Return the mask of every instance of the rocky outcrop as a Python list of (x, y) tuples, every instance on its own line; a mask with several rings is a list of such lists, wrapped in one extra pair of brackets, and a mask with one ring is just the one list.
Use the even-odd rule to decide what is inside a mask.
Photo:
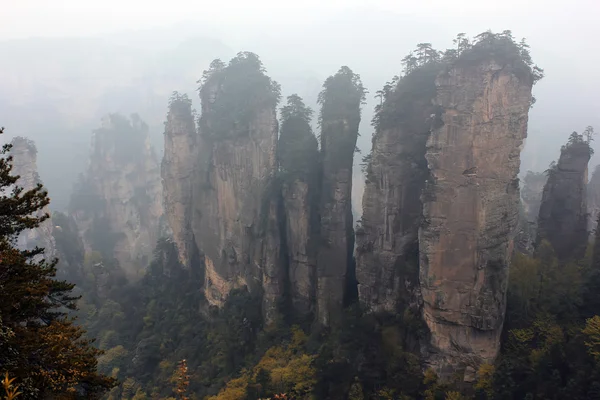
[(160, 233), (160, 222), (163, 214), (162, 191), (159, 165), (154, 151), (149, 142), (147, 126), (135, 114), (129, 119), (117, 114), (110, 114), (103, 119), (101, 128), (95, 131), (92, 138), (92, 147), (88, 169), (76, 188), (70, 204), (70, 214), (74, 216), (85, 245), (86, 251), (95, 250), (107, 257), (116, 259), (130, 278), (138, 278), (150, 259)]
[[(11, 143), (10, 155), (13, 157), (11, 174), (19, 177), (16, 184), (24, 189), (24, 191), (32, 190), (42, 183), (38, 173), (37, 164), (37, 150), (34, 142), (23, 137), (14, 137)], [(36, 247), (44, 248), (44, 258), (51, 260), (56, 257), (56, 247), (53, 235), (53, 227), (51, 219), (48, 218), (35, 228), (24, 231), (17, 239), (17, 246), (21, 249), (28, 250), (32, 250)], [(45, 215), (50, 215), (49, 207), (46, 206), (34, 214), (38, 217)]]
[(598, 218), (600, 214), (600, 164), (595, 169), (589, 182), (587, 186), (587, 197), (588, 219), (588, 230), (592, 235), (597, 228), (597, 224)]
[(337, 74), (327, 79), (320, 95), (321, 112), (320, 116), (322, 165), (322, 180), (320, 198), (320, 223), (319, 246), (317, 256), (317, 318), (322, 325), (329, 325), (340, 317), (344, 302), (349, 269), (351, 265), (354, 242), (354, 236), (351, 201), (353, 156), (355, 150), (361, 113), (361, 104), (365, 95), (365, 91), (357, 76), (347, 67), (342, 67)]
[(278, 154), (281, 175), (282, 195), (284, 213), (285, 237), (290, 297), (294, 311), (300, 315), (306, 315), (315, 311), (316, 299), (316, 237), (318, 233), (318, 214), (317, 203), (319, 159), (318, 154), (318, 144), (310, 125), (312, 111), (306, 107), (298, 95), (289, 96), (287, 105), (282, 108), (282, 120)]
[(196, 244), (205, 260), (205, 295), (210, 305), (221, 306), (232, 288), (246, 286), (254, 293), (263, 293), (263, 312), (267, 321), (272, 319), (278, 298), (283, 296), (284, 269), (281, 260), (278, 225), (275, 221), (280, 191), (274, 183), (278, 127), (275, 108), (279, 98), (279, 86), (265, 75), (257, 56), (251, 53), (241, 53), (226, 67), (218, 61), (212, 64), (201, 89), (202, 116), (199, 123), (198, 162), (194, 187), (194, 210), (192, 228)]
[(442, 126), (433, 129), (427, 143), (426, 157), (430, 175), (423, 194), (423, 221), (419, 230), (420, 270), (420, 285), (423, 301), (422, 316), (430, 331), (430, 338), (424, 349), (426, 363), (445, 379), (457, 371), (465, 371), (465, 380), (472, 380), (474, 371), (481, 362), (492, 362), (498, 353), (505, 311), (508, 268), (512, 247), (512, 239), (518, 218), (519, 192), (517, 176), (520, 164), (520, 149), (527, 132), (528, 111), (531, 103), (532, 76), (526, 66), (502, 59), (500, 51), (494, 54), (477, 45), (438, 77), (436, 103), (441, 109)]
[(357, 231), (356, 266), (359, 299), (365, 308), (374, 312), (386, 311), (392, 313), (405, 308), (408, 304), (417, 305), (419, 253), (418, 233), (422, 212), (421, 193), (429, 174), (425, 157), (425, 147), (431, 128), (431, 115), (436, 112), (432, 101), (436, 93), (435, 80), (440, 66), (431, 64), (414, 71), (401, 79), (391, 91), (387, 93), (375, 119), (376, 132), (373, 137), (373, 147), (367, 160), (365, 191), (363, 198), (363, 215)]
[(537, 244), (546, 239), (554, 250), (559, 260), (580, 259), (584, 254), (587, 241), (587, 197), (586, 193), (588, 177), (588, 165), (591, 155), (590, 145), (581, 136), (574, 132), (566, 145), (562, 147), (559, 162), (551, 165), (548, 171), (548, 180), (544, 187), (538, 220), (538, 227)]
[(177, 248), (181, 264), (189, 268), (191, 264), (195, 248), (195, 243), (191, 226), (193, 213), (193, 188), (195, 168), (197, 160), (197, 132), (191, 106), (191, 101), (187, 96), (175, 93), (170, 102), (164, 134), (164, 155), (161, 166), (165, 215), (173, 237), (174, 242)]

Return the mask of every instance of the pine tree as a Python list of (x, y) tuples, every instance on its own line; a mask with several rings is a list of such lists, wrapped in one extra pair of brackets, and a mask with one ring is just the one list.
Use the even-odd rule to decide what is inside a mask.
[(37, 213), (50, 202), (47, 193), (41, 184), (27, 191), (17, 185), (18, 176), (12, 175), (12, 157), (8, 155), (11, 145), (5, 145), (0, 152), (0, 332), (7, 333), (0, 336), (0, 372), (9, 374), (22, 393), (20, 399), (43, 399), (50, 398), (73, 399), (97, 399), (115, 383), (112, 379), (98, 374), (96, 370), (96, 357), (100, 352), (91, 346), (91, 341), (84, 338), (85, 331), (73, 324), (73, 319), (68, 316), (68, 311), (76, 309), (76, 298), (71, 294), (74, 284), (55, 279), (57, 259), (49, 261), (43, 258), (44, 249), (21, 250), (16, 247), (16, 240), (20, 233), (37, 227), (50, 216)]

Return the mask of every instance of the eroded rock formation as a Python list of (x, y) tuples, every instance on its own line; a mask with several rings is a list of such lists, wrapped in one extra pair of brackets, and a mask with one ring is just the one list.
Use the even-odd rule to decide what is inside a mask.
[(354, 244), (354, 234), (351, 202), (353, 157), (356, 146), (361, 113), (361, 104), (364, 99), (365, 91), (358, 77), (347, 67), (342, 67), (337, 74), (327, 79), (319, 98), (321, 106), (320, 122), (321, 126), (322, 180), (320, 196), (320, 223), (319, 246), (317, 256), (317, 318), (321, 324), (328, 325), (340, 317), (344, 302), (349, 269), (351, 264)]
[[(38, 173), (37, 164), (37, 150), (34, 142), (23, 137), (15, 137), (11, 142), (12, 147), (9, 154), (13, 157), (13, 162), (12, 175), (20, 176), (16, 183), (26, 191), (33, 189), (42, 183)], [(35, 228), (24, 231), (17, 239), (17, 246), (22, 249), (31, 250), (37, 246), (45, 249), (44, 256), (46, 259), (51, 260), (56, 256), (56, 247), (53, 235), (53, 227), (50, 217)], [(38, 217), (45, 214), (50, 215), (50, 211), (48, 205), (36, 213)]]
[(373, 138), (373, 147), (367, 162), (365, 192), (363, 198), (363, 216), (357, 232), (356, 269), (359, 298), (366, 309), (377, 312), (384, 311), (393, 313), (407, 305), (417, 303), (419, 252), (418, 235), (422, 212), (421, 193), (429, 174), (425, 157), (425, 147), (431, 128), (431, 115), (435, 113), (435, 107), (432, 101), (436, 94), (435, 79), (439, 69), (438, 65), (432, 64), (416, 70), (399, 81), (394, 89), (388, 93), (375, 118), (376, 131)]
[(192, 229), (193, 203), (193, 185), (195, 177), (195, 168), (197, 160), (197, 133), (190, 100), (186, 95), (174, 94), (170, 102), (164, 134), (165, 143), (164, 150), (164, 155), (161, 166), (161, 172), (163, 188), (165, 215), (178, 251), (181, 264), (189, 268), (191, 264), (195, 248)]
[(574, 132), (566, 145), (562, 147), (559, 162), (551, 165), (548, 171), (548, 179), (544, 189), (539, 213), (537, 243), (547, 240), (555, 251), (559, 260), (580, 259), (584, 254), (587, 235), (587, 197), (586, 193), (588, 177), (588, 165), (591, 155), (590, 145), (581, 136)]
[(213, 63), (205, 78), (201, 91), (202, 113), (199, 125), (198, 160), (194, 190), (194, 211), (192, 227), (197, 246), (204, 256), (205, 272), (205, 296), (210, 304), (220, 306), (232, 289), (247, 286), (251, 292), (263, 291), (263, 312), (267, 320), (271, 320), (275, 311), (277, 299), (283, 296), (283, 268), (281, 260), (278, 226), (275, 220), (278, 206), (277, 186), (273, 184), (276, 170), (276, 151), (278, 128), (276, 117), (276, 106), (279, 99), (279, 86), (265, 75), (257, 56), (251, 53), (241, 53), (226, 66), (219, 62)]
[(86, 251), (98, 251), (106, 257), (114, 257), (130, 278), (137, 278), (150, 259), (160, 233), (160, 224), (163, 211), (162, 192), (159, 165), (155, 154), (149, 142), (146, 124), (135, 114), (129, 119), (117, 114), (110, 114), (103, 119), (101, 128), (95, 131), (92, 138), (92, 147), (88, 169), (76, 188), (70, 204), (70, 214), (74, 216), (85, 245)]
[(297, 95), (289, 96), (287, 105), (282, 108), (282, 121), (278, 152), (280, 168), (285, 229), (285, 236), (290, 294), (293, 309), (300, 314), (307, 314), (315, 311), (316, 297), (316, 237), (318, 233), (318, 219), (317, 201), (319, 160), (317, 140), (311, 129), (310, 120), (312, 113)]
[(420, 265), (420, 284), (423, 301), (423, 317), (431, 333), (426, 350), (426, 361), (442, 378), (466, 367), (465, 379), (472, 379), (474, 370), (482, 362), (493, 362), (498, 352), (505, 311), (508, 268), (512, 247), (512, 239), (518, 218), (519, 190), (517, 176), (520, 164), (520, 149), (527, 132), (528, 111), (530, 107), (533, 79), (527, 66), (505, 60), (481, 47), (476, 46), (438, 77), (436, 103), (442, 110), (442, 125), (432, 131), (427, 143), (426, 158), (431, 176), (423, 193), (423, 221), (419, 231)]

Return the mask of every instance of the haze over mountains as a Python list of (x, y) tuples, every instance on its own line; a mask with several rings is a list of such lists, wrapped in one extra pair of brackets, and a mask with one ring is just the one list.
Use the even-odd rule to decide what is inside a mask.
[[(27, 136), (35, 141), (39, 149), (40, 174), (50, 191), (53, 209), (65, 209), (76, 175), (84, 169), (89, 145), (89, 132), (97, 126), (102, 116), (109, 112), (136, 113), (148, 123), (151, 140), (161, 154), (163, 121), (169, 95), (174, 90), (189, 94), (197, 109), (196, 80), (213, 58), (229, 59), (240, 50), (249, 50), (259, 54), (270, 75), (282, 85), (283, 97), (296, 92), (314, 109), (321, 82), (342, 64), (349, 65), (358, 73), (368, 91), (357, 145), (363, 153), (355, 156), (356, 165), (370, 148), (373, 129), (370, 124), (376, 99), (375, 92), (401, 70), (400, 60), (419, 42), (426, 38), (439, 48), (451, 47), (450, 38), (462, 31), (503, 30), (508, 19), (516, 37), (526, 36), (537, 63), (545, 69), (546, 77), (534, 90), (538, 101), (530, 112), (529, 132), (522, 158), (521, 172), (544, 170), (558, 155), (557, 150), (572, 130), (581, 130), (587, 125), (598, 125), (600, 102), (594, 89), (600, 85), (594, 66), (600, 61), (587, 45), (585, 38), (600, 34), (596, 24), (585, 23), (590, 13), (580, 12), (578, 28), (561, 33), (554, 27), (573, 13), (595, 7), (593, 3), (582, 1), (584, 7), (559, 11), (530, 5), (515, 9), (515, 2), (508, 2), (505, 9), (498, 11), (464, 2), (451, 7), (433, 3), (426, 14), (408, 7), (407, 11), (385, 8), (343, 8), (334, 13), (327, 6), (322, 14), (317, 8), (309, 17), (299, 21), (307, 12), (297, 14), (272, 6), (257, 6), (251, 13), (256, 19), (240, 22), (241, 17), (234, 12), (231, 19), (213, 18), (206, 12), (190, 18), (199, 22), (169, 23), (176, 13), (150, 28), (128, 29), (110, 28), (113, 32), (95, 32), (75, 37), (73, 28), (62, 38), (59, 30), (42, 37), (22, 38), (32, 34), (22, 33), (0, 43), (0, 51), (9, 62), (2, 64), (0, 78), (0, 120), (12, 135)], [(54, 157), (57, 152), (68, 153), (69, 157)], [(132, 17), (132, 26), (140, 26), (140, 22)]]
[(0, 161), (0, 306), (0, 373), (7, 373), (0, 392), (21, 389), (23, 399), (161, 400), (372, 399), (405, 400), (600, 399), (600, 168), (594, 168), (595, 126), (599, 126), (600, 55), (593, 50), (600, 4), (589, 0), (576, 0), (555, 8), (540, 0), (488, 4), (473, 0), (402, 2), (387, 0), (215, 2), (108, 0), (101, 2), (25, 0), (5, 7), (8, 17), (0, 29), (0, 125), (0, 141), (9, 142)]

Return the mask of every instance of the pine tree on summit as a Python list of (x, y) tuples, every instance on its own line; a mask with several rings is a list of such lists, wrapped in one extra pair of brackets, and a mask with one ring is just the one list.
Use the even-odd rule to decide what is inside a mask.
[(16, 238), (24, 231), (37, 227), (50, 216), (38, 213), (50, 202), (46, 191), (41, 184), (27, 191), (17, 185), (18, 176), (12, 175), (12, 157), (8, 155), (11, 145), (4, 145), (0, 152), (0, 374), (8, 373), (21, 392), (19, 399), (96, 399), (115, 384), (113, 379), (96, 373), (96, 357), (100, 352), (91, 346), (91, 341), (83, 337), (85, 332), (67, 315), (67, 311), (76, 309), (76, 298), (71, 293), (74, 285), (64, 281), (55, 280), (57, 260), (48, 261), (43, 258), (44, 249), (21, 250), (16, 247)]

